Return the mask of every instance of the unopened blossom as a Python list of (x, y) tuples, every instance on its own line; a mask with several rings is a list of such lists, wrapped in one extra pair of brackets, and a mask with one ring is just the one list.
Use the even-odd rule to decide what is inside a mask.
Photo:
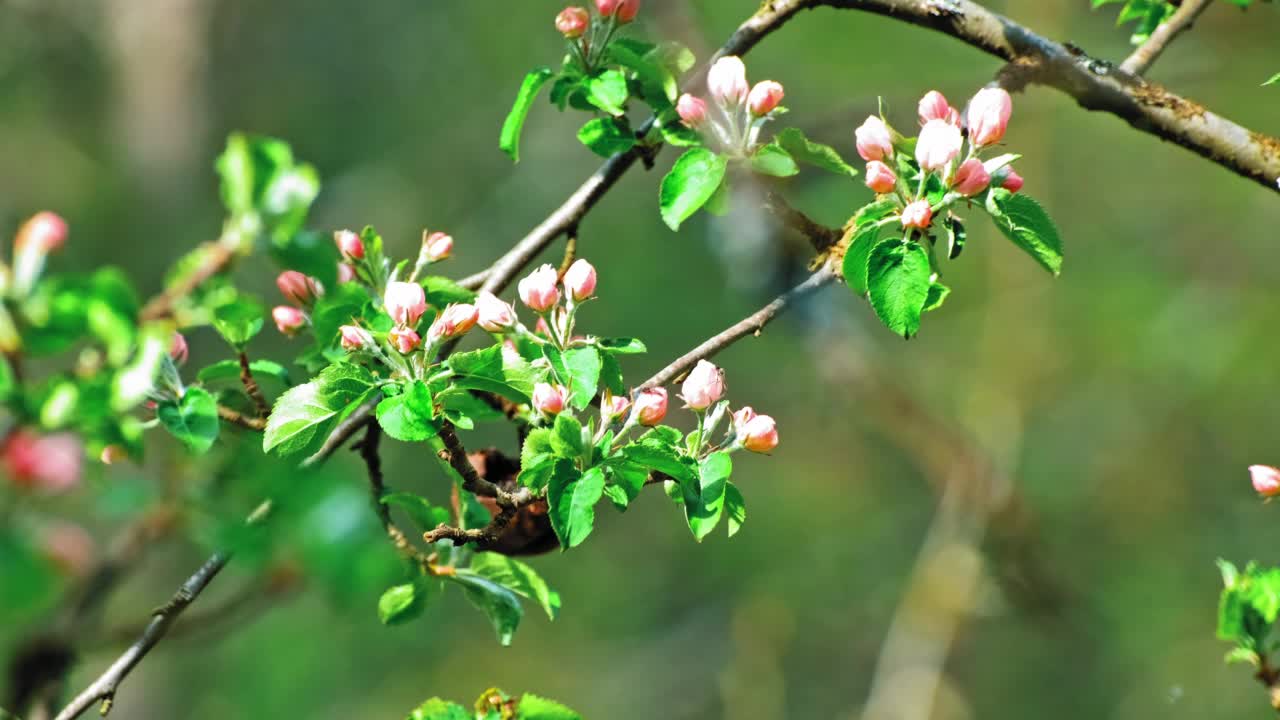
[(706, 102), (698, 97), (686, 93), (681, 95), (677, 101), (676, 108), (677, 114), (685, 125), (693, 129), (698, 129), (706, 124), (708, 109)]
[(518, 283), (518, 293), (523, 303), (536, 312), (543, 313), (548, 311), (559, 302), (560, 294), (558, 287), (558, 274), (555, 268), (549, 264), (543, 264)]
[(547, 383), (536, 383), (531, 397), (534, 409), (547, 415), (556, 415), (563, 411), (566, 403), (567, 392), (564, 387)]
[(975, 147), (984, 147), (999, 142), (1004, 136), (1011, 115), (1012, 105), (1011, 95), (1002, 88), (995, 87), (981, 89), (971, 100), (966, 112), (969, 137)]
[(622, 4), (622, 0), (595, 0), (596, 9), (602, 17), (610, 17), (616, 13)]
[(337, 266), (337, 280), (339, 284), (350, 282), (356, 279), (356, 274), (355, 269), (350, 263), (339, 263)]
[(932, 215), (932, 210), (927, 200), (919, 200), (909, 204), (902, 210), (901, 221), (902, 225), (907, 228), (922, 229), (927, 229), (931, 223)]
[(739, 431), (739, 438), (745, 448), (750, 451), (760, 453), (768, 453), (777, 447), (779, 440), (775, 422), (773, 418), (767, 415), (757, 415), (745, 424)]
[(282, 305), (272, 309), (272, 318), (280, 332), (287, 336), (296, 335), (305, 325), (307, 321), (305, 314), (297, 307)]
[(881, 118), (873, 115), (868, 117), (855, 131), (856, 148), (859, 154), (865, 161), (882, 160), (893, 155), (892, 136), (888, 127)]
[(68, 233), (68, 227), (66, 221), (58, 214), (48, 211), (41, 211), (30, 218), (20, 227), (15, 240), (15, 250), (21, 252), (26, 249), (36, 250), (43, 253), (51, 253), (61, 248), (65, 243)]
[(692, 410), (704, 410), (720, 400), (724, 393), (725, 387), (722, 371), (713, 364), (705, 360), (700, 360), (686, 378), (681, 388), (681, 396)]
[(356, 351), (372, 347), (374, 343), (372, 336), (365, 330), (357, 326), (348, 324), (340, 326), (340, 344), (343, 349), (349, 351)]
[(707, 86), (710, 95), (721, 104), (727, 107), (737, 107), (746, 102), (750, 90), (746, 77), (745, 66), (740, 58), (736, 56), (725, 56), (716, 61), (708, 71)]
[(958, 124), (958, 113), (941, 93), (935, 90), (931, 90), (921, 99), (918, 105), (918, 112), (921, 125), (935, 119), (949, 122), (953, 124)]
[(176, 365), (180, 366), (186, 363), (189, 355), (189, 348), (185, 337), (180, 333), (174, 332), (171, 340), (169, 356)]
[(442, 232), (433, 232), (423, 238), (423, 254), (429, 262), (439, 262), (449, 257), (454, 243), (452, 236)]
[(398, 281), (388, 282), (384, 295), (384, 307), (396, 325), (415, 327), (427, 308), (424, 289), (418, 283)]
[(581, 37), (586, 31), (589, 25), (590, 17), (587, 10), (581, 7), (573, 6), (563, 9), (556, 17), (555, 22), (556, 30), (569, 39), (575, 39)]
[(1280, 495), (1280, 469), (1264, 465), (1253, 465), (1248, 468), (1250, 473), (1253, 487), (1260, 496), (1269, 498)]
[(312, 278), (296, 270), (287, 270), (277, 276), (276, 283), (279, 290), (286, 299), (300, 306), (307, 307), (313, 304), (320, 291), (318, 283)]
[(758, 416), (751, 406), (745, 406), (732, 414), (732, 425), (735, 431), (741, 432), (741, 431), (749, 421)]
[(1017, 193), (1023, 186), (1025, 180), (1011, 168), (1008, 168), (1001, 183), (1001, 187), (1012, 193)]
[(421, 343), (421, 338), (416, 331), (407, 327), (397, 327), (388, 332), (388, 340), (393, 347), (401, 354), (409, 354), (419, 347)]
[(922, 128), (917, 141), (915, 156), (921, 168), (927, 171), (939, 171), (945, 169), (960, 153), (963, 140), (959, 127), (943, 120), (934, 119), (927, 122)]
[(463, 335), (476, 325), (479, 315), (477, 307), (471, 304), (460, 303), (447, 306), (431, 325), (428, 331), (428, 339), (433, 343), (441, 340), (454, 338)]
[(878, 194), (884, 194), (892, 192), (896, 186), (897, 178), (892, 169), (882, 161), (874, 160), (868, 163), (866, 167), (865, 182), (868, 187)]
[(765, 116), (778, 107), (784, 96), (784, 89), (782, 85), (775, 81), (768, 80), (757, 83), (748, 94), (747, 104), (750, 111), (754, 116), (759, 117)]
[(334, 233), (334, 240), (340, 254), (346, 262), (351, 262), (359, 260), (363, 258), (365, 254), (365, 250), (364, 245), (359, 235), (352, 231), (348, 230), (341, 230)]
[(607, 418), (611, 419), (623, 416), (629, 409), (631, 405), (631, 400), (625, 395), (614, 395), (610, 392), (606, 391), (602, 398), (601, 406), (602, 414)]
[(111, 465), (128, 457), (127, 451), (122, 446), (111, 444), (103, 447), (99, 455), (99, 461), (106, 465)]
[(616, 14), (617, 19), (620, 24), (627, 24), (633, 22), (640, 8), (641, 0), (621, 0), (618, 6)]
[(566, 289), (575, 302), (581, 302), (593, 296), (597, 282), (597, 274), (595, 269), (586, 259), (578, 259), (569, 267), (564, 276), (564, 284)]
[(488, 291), (482, 291), (477, 295), (475, 303), (478, 313), (478, 323), (484, 330), (494, 333), (505, 332), (515, 327), (517, 321), (514, 309), (510, 304), (500, 299)]
[(17, 429), (10, 434), (0, 451), (0, 462), (11, 481), (19, 488), (50, 494), (65, 492), (77, 486), (81, 480), (84, 451), (79, 437), (72, 433), (59, 433), (43, 435), (27, 429)]
[(643, 390), (637, 393), (634, 403), (633, 411), (639, 424), (643, 426), (650, 427), (657, 425), (665, 418), (668, 406), (668, 394), (666, 389), (661, 387)]
[(975, 158), (971, 158), (960, 165), (956, 171), (952, 184), (952, 189), (956, 192), (967, 197), (971, 197), (985, 190), (991, 182), (991, 177), (981, 160)]

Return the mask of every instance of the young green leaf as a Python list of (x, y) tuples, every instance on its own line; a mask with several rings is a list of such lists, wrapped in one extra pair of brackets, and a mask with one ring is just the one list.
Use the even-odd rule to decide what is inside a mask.
[(581, 716), (576, 712), (561, 704), (526, 692), (521, 697), (516, 709), (515, 720), (582, 720)]
[(796, 128), (786, 128), (777, 134), (774, 141), (798, 161), (840, 175), (854, 177), (858, 174), (857, 170), (846, 162), (835, 149), (830, 146), (809, 140), (802, 131)]
[(222, 338), (236, 350), (243, 350), (246, 344), (263, 329), (265, 310), (261, 304), (250, 298), (242, 295), (232, 302), (221, 306), (213, 311), (213, 326)]
[(625, 113), (625, 104), (629, 96), (626, 77), (622, 72), (612, 69), (608, 69), (588, 78), (584, 84), (587, 100), (596, 107), (611, 115), (620, 116)]
[(630, 150), (636, 143), (635, 133), (623, 121), (610, 117), (591, 119), (580, 129), (577, 136), (580, 142), (598, 155), (606, 158), (618, 153)]
[(514, 163), (519, 161), (519, 144), (521, 132), (531, 106), (541, 89), (554, 75), (550, 69), (545, 67), (536, 69), (527, 74), (522, 83), (512, 107), (503, 124), (500, 135), (499, 148), (511, 157)]
[(927, 301), (932, 271), (927, 252), (918, 243), (892, 238), (881, 242), (872, 249), (868, 261), (868, 285), (871, 304), (877, 315), (888, 328), (905, 338), (910, 338), (918, 332), (922, 312)]
[(399, 508), (405, 512), (414, 522), (417, 527), (424, 532), (434, 529), (449, 520), (449, 512), (446, 508), (434, 506), (426, 499), (416, 494), (404, 492), (397, 492), (385, 495), (380, 498), (380, 502), (389, 506)]
[(853, 236), (846, 250), (842, 264), (842, 273), (850, 290), (860, 297), (865, 297), (868, 292), (868, 260), (872, 249), (878, 243), (881, 227), (874, 223), (869, 223), (860, 227), (855, 226), (853, 230)]
[(1267, 80), (1262, 83), (1262, 86), (1267, 86), (1276, 84), (1280, 83), (1280, 73), (1276, 73)]
[(455, 374), (454, 385), (459, 388), (493, 392), (518, 403), (529, 404), (534, 382), (534, 372), (526, 361), (504, 357), (501, 345), (494, 345), (481, 350), (452, 354), (445, 363)]
[(421, 705), (410, 713), (407, 720), (475, 720), (475, 715), (462, 706), (454, 703), (444, 701), (438, 698), (432, 698)]
[(450, 579), (460, 585), (469, 601), (486, 615), (493, 627), (501, 644), (505, 646), (509, 646), (523, 616), (523, 609), (515, 593), (490, 579), (465, 569), (460, 569)]
[(550, 588), (542, 577), (530, 566), (520, 561), (498, 553), (482, 552), (476, 554), (471, 561), (470, 570), (497, 583), (521, 596), (536, 601), (551, 620), (555, 620), (561, 605), (560, 595)]
[(789, 177), (798, 174), (799, 169), (794, 157), (779, 145), (771, 143), (760, 147), (751, 155), (750, 164), (753, 171), (759, 174), (774, 177)]
[(389, 626), (401, 624), (411, 621), (421, 615), (425, 609), (429, 593), (429, 585), (425, 582), (412, 582), (391, 587), (382, 594), (378, 602), (378, 615), (382, 624)]
[(595, 516), (594, 506), (602, 498), (605, 480), (602, 468), (594, 467), (582, 474), (571, 468), (566, 472), (558, 472), (553, 475), (548, 486), (548, 497), (549, 513), (552, 525), (561, 542), (562, 550), (580, 545), (593, 532)]
[(935, 280), (930, 284), (926, 301), (922, 311), (927, 312), (937, 309), (942, 306), (951, 291), (949, 287)]
[(556, 417), (549, 440), (552, 448), (556, 455), (568, 459), (576, 459), (582, 455), (585, 448), (582, 436), (582, 427), (579, 421), (572, 417), (569, 413), (565, 412)]
[(705, 148), (694, 148), (689, 150), (677, 160), (669, 173), (663, 178), (660, 189), (660, 209), (663, 220), (673, 230), (678, 230), (681, 224), (708, 201), (716, 191), (724, 178), (727, 164), (724, 158)]
[(563, 354), (564, 365), (567, 372), (571, 394), (569, 399), (572, 406), (579, 409), (586, 408), (596, 394), (601, 374), (602, 364), (600, 352), (593, 346), (568, 349)]
[(159, 404), (156, 410), (157, 417), (162, 426), (194, 453), (203, 454), (211, 448), (219, 433), (219, 423), (216, 399), (201, 387), (189, 387), (180, 400), (175, 402), (169, 401)]
[(376, 408), (377, 422), (390, 437), (407, 442), (417, 442), (424, 441), (436, 435), (439, 429), (434, 421), (435, 415), (431, 393), (424, 381), (418, 380), (408, 384), (402, 393), (383, 399)]
[(728, 536), (732, 537), (738, 532), (745, 521), (746, 517), (745, 501), (740, 491), (734, 483), (728, 482), (726, 486), (724, 502), (724, 511), (727, 522)]
[(718, 524), (722, 516), (728, 479), (732, 471), (732, 462), (729, 454), (724, 452), (715, 452), (702, 461), (699, 466), (697, 487), (685, 492), (685, 511), (688, 524), (696, 540), (700, 543)]
[(988, 194), (985, 207), (997, 228), (1016, 245), (1022, 249), (1055, 276), (1061, 272), (1063, 257), (1063, 245), (1057, 228), (1039, 203), (1024, 194), (1014, 194), (1002, 188), (995, 188)]
[(454, 303), (472, 303), (475, 299), (476, 293), (458, 284), (452, 279), (442, 276), (425, 276), (418, 283), (423, 286), (427, 304), (437, 309), (443, 309), (448, 305)]
[(278, 398), (268, 419), (263, 438), (263, 451), (268, 453), (275, 449), (282, 456), (294, 454), (306, 448), (315, 436), (319, 427), (335, 416), (339, 410), (330, 407), (322, 400), (319, 381), (313, 381), (290, 389)]
[(612, 354), (639, 354), (647, 352), (647, 348), (643, 342), (637, 338), (627, 337), (600, 338), (596, 344), (600, 349)]

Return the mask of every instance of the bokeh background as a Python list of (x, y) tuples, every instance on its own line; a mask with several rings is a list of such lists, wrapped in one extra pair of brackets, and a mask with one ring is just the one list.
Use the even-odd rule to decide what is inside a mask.
[[(111, 717), (396, 718), (432, 694), (468, 702), (489, 685), (559, 698), (591, 718), (1249, 718), (1270, 712), (1247, 667), (1225, 667), (1213, 630), (1219, 584), (1214, 558), (1277, 562), (1274, 511), (1251, 496), (1245, 466), (1280, 462), (1275, 426), (1280, 204), (1272, 192), (1041, 87), (1016, 98), (1007, 145), (1026, 156), (1018, 169), (1060, 225), (1068, 250), (1064, 274), (1055, 281), (975, 215), (967, 251), (947, 269), (953, 295), (909, 343), (881, 328), (866, 305), (838, 286), (721, 357), (733, 397), (777, 416), (784, 441), (775, 456), (737, 463), (750, 514), (741, 535), (694, 544), (677, 510), (656, 493), (622, 516), (605, 507), (591, 543), (532, 561), (565, 598), (554, 624), (531, 609), (511, 648), (500, 649), (484, 619), (453, 592), (414, 624), (384, 629), (373, 608), (397, 561), (378, 536), (359, 463), (345, 456), (324, 471), (297, 475), (242, 454), (215, 515), (241, 514), (262, 491), (289, 486), (297, 499), (270, 551), (232, 566), (201, 602), (213, 606), (286, 567), (300, 574), (301, 588), (268, 596), (207, 629), (167, 640), (125, 684)], [(497, 129), (525, 70), (558, 61), (563, 46), (550, 24), (560, 2), (219, 0), (0, 0), (0, 226), (6, 235), (28, 214), (48, 207), (68, 217), (73, 234), (58, 269), (121, 265), (148, 295), (184, 249), (217, 236), (222, 216), (211, 165), (228, 132), (239, 129), (285, 137), (325, 181), (309, 225), (320, 230), (376, 224), (396, 255), (415, 253), (422, 227), (452, 232), (458, 277), (482, 268), (542, 218), (600, 163), (573, 138), (581, 118), (536, 104), (517, 167), (496, 150)], [(651, 351), (624, 368), (638, 381), (799, 278), (806, 258), (802, 244), (772, 224), (748, 193), (725, 220), (698, 217), (675, 235), (657, 217), (656, 182), (675, 154), (665, 151), (655, 171), (633, 170), (582, 224), (579, 250), (599, 267), (602, 299), (584, 312), (590, 331), (643, 337)], [(958, 104), (993, 76), (999, 62), (944, 36), (860, 12), (807, 11), (749, 55), (749, 74), (786, 84), (789, 122), (855, 158), (851, 131), (883, 95), (897, 124), (910, 126), (917, 97), (935, 87)], [(1277, 8), (1263, 4), (1245, 13), (1221, 1), (1156, 64), (1151, 76), (1250, 128), (1280, 133), (1280, 90), (1258, 86), (1280, 67)], [(113, 531), (167, 483), (201, 482), (169, 441), (157, 440), (144, 467), (95, 469), (85, 492), (8, 516), (11, 530), (62, 517), (85, 525), (104, 549)], [(100, 637), (71, 677), (78, 689), (120, 649), (110, 630), (135, 624), (188, 574), (212, 543), (208, 522), (156, 546), (106, 609)], [(987, 3), (1044, 34), (1117, 61), (1130, 50), (1112, 7), (1090, 12), (1086, 0), (1011, 0)], [(647, 0), (633, 35), (682, 40), (705, 57), (759, 4), (754, 0)], [(806, 171), (789, 189), (792, 203), (835, 225), (871, 196), (861, 184)], [(61, 585), (51, 580), (0, 613), (0, 647), (8, 648), (47, 622)], [(387, 445), (389, 482), (443, 499), (446, 483), (418, 446)], [(226, 354), (211, 330), (191, 333), (194, 368)], [(274, 300), (268, 263), (241, 266), (243, 284)], [(265, 332), (253, 353), (287, 359), (289, 342)], [(480, 433), (467, 442), (512, 445), (509, 434)]]

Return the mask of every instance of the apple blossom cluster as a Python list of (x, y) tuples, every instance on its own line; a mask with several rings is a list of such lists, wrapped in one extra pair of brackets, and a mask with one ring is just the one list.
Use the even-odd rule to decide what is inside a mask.
[(566, 7), (555, 17), (555, 28), (566, 38), (571, 53), (578, 61), (585, 72), (594, 68), (603, 60), (610, 41), (618, 28), (634, 21), (640, 7), (640, 0), (595, 0), (597, 15), (593, 16), (587, 9), (579, 6)]
[(690, 128), (713, 140), (719, 151), (738, 156), (748, 155), (758, 146), (761, 129), (769, 121), (785, 110), (779, 108), (784, 95), (784, 88), (780, 83), (770, 80), (761, 81), (752, 86), (747, 81), (745, 65), (736, 55), (719, 58), (710, 68), (707, 78), (707, 91), (711, 102), (685, 92), (677, 101), (676, 110), (682, 122)]

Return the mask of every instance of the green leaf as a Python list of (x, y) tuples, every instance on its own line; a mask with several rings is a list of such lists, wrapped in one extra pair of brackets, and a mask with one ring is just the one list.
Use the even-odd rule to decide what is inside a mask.
[(799, 168), (794, 158), (784, 149), (779, 145), (771, 143), (760, 147), (751, 155), (750, 162), (752, 170), (759, 174), (775, 177), (788, 177), (798, 174)]
[(471, 561), (470, 570), (499, 584), (521, 596), (536, 601), (551, 620), (555, 620), (561, 606), (560, 595), (550, 588), (542, 577), (530, 566), (520, 561), (498, 553), (482, 552), (476, 554)]
[(475, 422), (481, 422), (502, 420), (506, 417), (503, 412), (481, 399), (471, 392), (453, 387), (437, 393), (436, 400), (440, 406), (445, 417), (459, 427), (465, 429), (473, 429)]
[(633, 71), (648, 101), (654, 106), (669, 105), (675, 101), (678, 93), (678, 86), (676, 78), (672, 71), (665, 66), (662, 57), (654, 47), (646, 47), (640, 43), (624, 42), (612, 42), (608, 48), (608, 55), (615, 63)]
[(796, 128), (785, 128), (777, 134), (774, 141), (798, 161), (843, 176), (854, 177), (858, 174), (857, 170), (846, 162), (835, 149), (830, 146), (809, 140), (802, 131)]
[(558, 472), (553, 475), (548, 486), (548, 497), (549, 513), (552, 525), (561, 542), (562, 550), (580, 545), (592, 533), (595, 517), (594, 506), (602, 498), (605, 481), (604, 473), (600, 467), (594, 467), (581, 474), (570, 468), (569, 472)]
[(420, 284), (424, 288), (427, 304), (437, 309), (442, 309), (452, 303), (472, 303), (475, 299), (476, 293), (458, 284), (452, 279), (442, 276), (427, 276), (420, 279)]
[(656, 442), (640, 442), (623, 447), (623, 455), (630, 462), (641, 467), (648, 468), (672, 477), (682, 482), (694, 482), (697, 476), (696, 471), (687, 459), (680, 456), (672, 445)]
[(235, 301), (215, 308), (213, 315), (213, 326), (222, 338), (238, 351), (243, 350), (246, 344), (263, 329), (265, 315), (265, 311), (262, 305), (249, 297), (241, 295)]
[(873, 223), (869, 223), (860, 227), (855, 227), (854, 234), (846, 250), (842, 264), (842, 273), (850, 290), (860, 297), (865, 297), (868, 292), (868, 263), (871, 250), (878, 243), (881, 227)]
[(643, 342), (637, 338), (625, 337), (613, 337), (611, 338), (600, 338), (596, 343), (600, 349), (613, 354), (639, 354), (647, 352), (647, 348)]
[(983, 164), (984, 168), (988, 174), (993, 175), (998, 171), (1004, 168), (1023, 156), (1015, 153), (1006, 153), (984, 161)]
[(504, 646), (510, 645), (513, 636), (523, 616), (523, 609), (515, 593), (490, 579), (465, 569), (460, 569), (450, 579), (463, 587), (464, 593), (470, 602), (484, 613), (494, 628), (500, 643)]
[(740, 491), (734, 483), (728, 482), (726, 486), (724, 501), (724, 511), (727, 521), (728, 535), (732, 537), (738, 532), (745, 521), (746, 517), (745, 501)]
[(400, 508), (412, 519), (417, 527), (424, 532), (434, 529), (443, 523), (447, 523), (449, 519), (449, 511), (445, 508), (434, 506), (426, 499), (413, 493), (401, 492), (387, 494), (380, 498), (380, 502), (388, 506)]
[(568, 459), (577, 459), (582, 455), (585, 448), (582, 437), (582, 427), (579, 421), (566, 412), (558, 415), (555, 420), (549, 440), (551, 447), (556, 455)]
[[(231, 380), (239, 380), (241, 369), (239, 362), (235, 360), (223, 360), (202, 368), (197, 374), (197, 379), (203, 383), (208, 383)], [(250, 369), (256, 379), (268, 377), (278, 381), (288, 388), (292, 383), (286, 368), (278, 363), (268, 360), (255, 360), (250, 362)]]
[(937, 309), (942, 306), (951, 291), (949, 287), (936, 281), (930, 284), (926, 301), (922, 311), (927, 312)]
[(696, 493), (686, 492), (685, 507), (687, 522), (697, 541), (701, 542), (718, 524), (722, 516), (728, 479), (732, 471), (732, 462), (729, 454), (724, 452), (714, 452), (700, 463)]
[(562, 355), (568, 375), (569, 386), (571, 393), (570, 404), (577, 409), (587, 408), (598, 389), (602, 366), (600, 353), (595, 347), (587, 346), (567, 350)]
[(947, 237), (947, 242), (948, 258), (953, 259), (957, 258), (963, 250), (965, 244), (967, 240), (967, 231), (961, 220), (957, 217), (949, 215), (943, 222), (943, 226)]
[(622, 72), (613, 69), (609, 69), (588, 78), (584, 84), (587, 100), (596, 107), (611, 115), (618, 116), (625, 114), (624, 106), (629, 96), (626, 78)]
[(1063, 259), (1063, 246), (1057, 228), (1039, 203), (1024, 194), (1014, 194), (1002, 188), (995, 188), (988, 194), (985, 206), (997, 228), (1016, 245), (1029, 254), (1046, 269), (1056, 276), (1060, 273)]
[(406, 623), (420, 616), (425, 609), (429, 593), (429, 584), (425, 582), (418, 583), (412, 582), (391, 587), (382, 594), (378, 602), (378, 615), (382, 624), (389, 626)]
[(411, 712), (406, 720), (475, 720), (474, 715), (463, 706), (436, 698), (432, 698)]
[(338, 410), (327, 405), (322, 398), (320, 384), (317, 380), (291, 388), (278, 398), (268, 419), (263, 438), (263, 451), (268, 453), (275, 449), (282, 456), (298, 453), (305, 449), (316, 435), (319, 428), (336, 415)]
[(708, 201), (716, 191), (724, 177), (727, 165), (726, 159), (705, 148), (692, 148), (682, 155), (663, 179), (660, 188), (660, 209), (663, 220), (673, 230), (678, 230), (681, 224)]
[(406, 442), (419, 442), (424, 441), (436, 435), (439, 429), (434, 420), (435, 416), (431, 392), (424, 381), (416, 380), (406, 385), (402, 393), (383, 399), (376, 408), (377, 422), (390, 437)]
[(216, 400), (204, 389), (197, 387), (189, 387), (178, 402), (165, 402), (158, 405), (156, 411), (160, 424), (195, 454), (203, 454), (211, 448), (219, 433), (219, 423)]
[(616, 153), (628, 151), (636, 144), (635, 134), (626, 123), (611, 117), (590, 119), (580, 130), (577, 135), (580, 142), (598, 155), (605, 157), (609, 157)]
[(555, 74), (549, 69), (544, 67), (529, 72), (524, 79), (511, 109), (504, 121), (500, 135), (499, 148), (511, 157), (514, 163), (519, 161), (519, 144), (521, 132), (529, 111), (540, 90)]
[(580, 715), (562, 704), (526, 692), (521, 698), (516, 710), (515, 720), (582, 720)]
[(143, 329), (138, 348), (132, 359), (115, 374), (112, 387), (111, 408), (118, 413), (126, 412), (145, 400), (155, 387), (155, 381), (168, 354), (172, 340), (172, 330), (162, 325), (154, 325)]
[(873, 202), (866, 205), (859, 209), (854, 217), (854, 226), (860, 228), (869, 223), (880, 221), (886, 218), (895, 212), (898, 208), (898, 203), (894, 200), (888, 199)]
[(892, 238), (881, 242), (872, 249), (868, 261), (868, 285), (871, 304), (877, 315), (888, 328), (905, 338), (910, 338), (918, 332), (922, 312), (927, 300), (932, 272), (927, 252), (917, 243)]
[(451, 355), (445, 363), (455, 374), (453, 381), (455, 387), (493, 392), (518, 403), (529, 404), (534, 382), (534, 372), (526, 361), (504, 357), (501, 345), (496, 344), (484, 349)]
[(605, 489), (605, 494), (619, 511), (623, 511), (630, 505), (641, 492), (648, 477), (648, 471), (643, 467), (628, 462), (610, 463), (606, 468), (606, 475), (610, 482)]
[(1280, 73), (1276, 73), (1267, 80), (1262, 83), (1262, 86), (1267, 86), (1276, 84), (1280, 82)]

